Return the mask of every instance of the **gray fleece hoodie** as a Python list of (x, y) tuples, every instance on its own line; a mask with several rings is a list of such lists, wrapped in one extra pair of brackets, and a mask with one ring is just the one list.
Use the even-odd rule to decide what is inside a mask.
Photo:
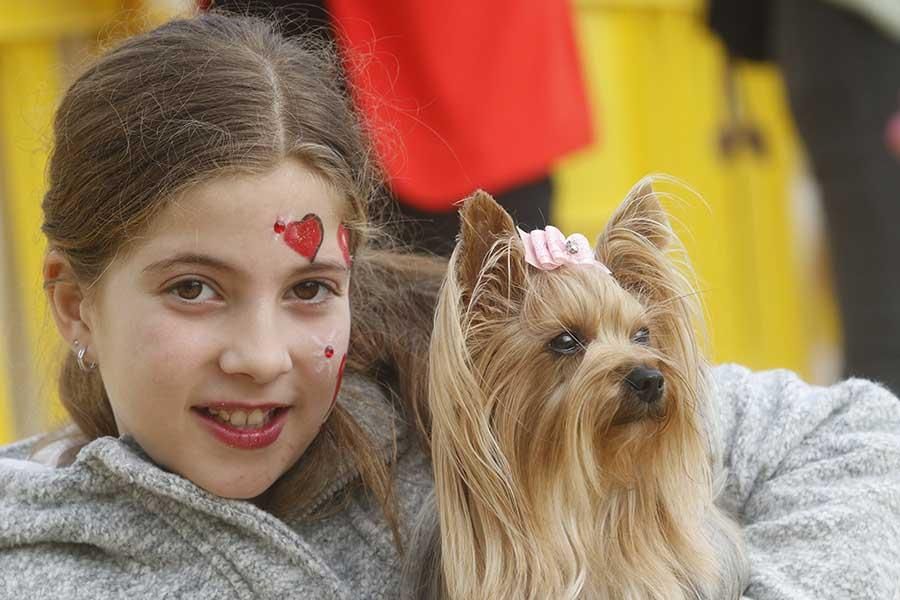
[[(151, 598), (268, 599), (395, 598), (399, 576), (399, 559), (377, 506), (361, 491), (346, 510), (315, 523), (282, 522), (247, 502), (215, 498), (179, 476), (161, 470), (129, 439), (101, 438), (84, 447), (71, 467), (57, 468), (27, 459), (34, 438), (0, 449), (0, 597), (35, 600), (46, 598)], [(881, 386), (857, 380), (826, 388), (807, 385), (787, 371), (753, 373), (741, 367), (723, 366), (713, 371), (727, 477), (720, 503), (739, 517), (744, 532), (752, 570), (746, 600), (900, 599), (900, 402)], [(431, 487), (429, 465), (407, 436), (378, 387), (360, 377), (347, 376), (340, 400), (378, 438), (386, 460), (391, 454), (391, 431), (395, 428), (400, 438), (396, 488), (402, 522), (409, 523)], [(320, 501), (324, 502), (350, 477), (347, 469)]]

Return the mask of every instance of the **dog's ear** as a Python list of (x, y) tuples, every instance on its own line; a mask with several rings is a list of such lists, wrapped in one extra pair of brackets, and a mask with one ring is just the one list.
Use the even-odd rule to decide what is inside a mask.
[(660, 250), (666, 250), (672, 242), (674, 238), (667, 215), (660, 203), (652, 186), (652, 181), (649, 177), (641, 180), (631, 189), (625, 199), (611, 217), (598, 243), (598, 255), (605, 242), (615, 237), (618, 230), (626, 229), (636, 234), (647, 241)]
[(598, 240), (595, 251), (597, 258), (609, 268), (618, 282), (626, 289), (639, 288), (642, 293), (653, 295), (652, 283), (659, 280), (662, 270), (668, 270), (669, 266), (665, 253), (676, 240), (668, 218), (655, 193), (650, 178), (644, 178), (636, 184), (613, 215)]
[(458, 281), (465, 292), (471, 293), (479, 284), (509, 299), (524, 279), (525, 273), (524, 250), (518, 237), (514, 222), (508, 213), (486, 192), (479, 190), (465, 200), (460, 211), (461, 226), (456, 264)]

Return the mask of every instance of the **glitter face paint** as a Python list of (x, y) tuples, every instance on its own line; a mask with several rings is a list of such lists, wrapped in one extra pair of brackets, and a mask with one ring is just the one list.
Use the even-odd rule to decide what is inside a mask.
[(313, 334), (310, 338), (311, 343), (310, 352), (316, 363), (315, 369), (317, 373), (334, 372), (336, 363), (332, 360), (335, 355), (346, 351), (345, 342), (341, 342), (342, 334), (337, 331), (332, 331), (322, 338)]
[(280, 219), (275, 222), (273, 229), (276, 234), (283, 235), (283, 240), (289, 247), (302, 256), (313, 262), (324, 240), (324, 230), (321, 218), (311, 212), (298, 221), (293, 221), (286, 223)]

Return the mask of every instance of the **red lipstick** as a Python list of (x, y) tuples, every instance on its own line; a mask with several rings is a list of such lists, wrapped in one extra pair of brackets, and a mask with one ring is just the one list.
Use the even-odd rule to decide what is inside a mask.
[[(227, 446), (239, 449), (260, 449), (271, 445), (278, 439), (284, 427), (287, 414), (290, 408), (282, 405), (249, 406), (220, 403), (201, 407), (193, 407), (192, 411), (198, 418), (200, 422), (210, 433)], [(239, 410), (250, 412), (254, 409), (266, 410), (274, 409), (267, 422), (258, 427), (248, 428), (237, 427), (223, 421), (212, 415), (206, 408), (231, 412)]]

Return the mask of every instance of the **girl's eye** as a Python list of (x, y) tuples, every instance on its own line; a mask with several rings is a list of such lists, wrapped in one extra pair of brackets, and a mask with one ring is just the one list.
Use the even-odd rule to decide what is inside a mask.
[(185, 302), (194, 303), (200, 303), (214, 298), (216, 293), (209, 285), (199, 280), (193, 279), (188, 280), (184, 280), (173, 285), (168, 291)]
[(554, 352), (565, 355), (573, 354), (583, 348), (582, 342), (574, 335), (567, 331), (558, 335), (549, 342), (548, 347)]
[(294, 292), (298, 299), (310, 303), (316, 303), (324, 301), (327, 295), (331, 290), (324, 284), (318, 281), (305, 281), (293, 287)]
[(640, 329), (634, 334), (633, 338), (633, 342), (645, 346), (650, 344), (650, 333), (648, 328), (645, 327)]

